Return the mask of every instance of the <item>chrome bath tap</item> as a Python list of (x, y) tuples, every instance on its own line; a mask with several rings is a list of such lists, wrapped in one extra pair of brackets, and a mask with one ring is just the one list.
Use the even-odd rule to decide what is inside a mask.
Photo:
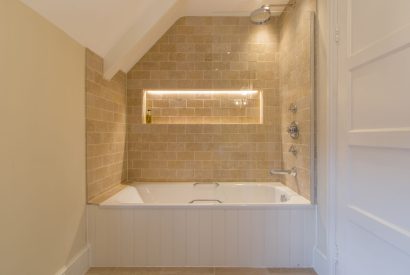
[(290, 176), (296, 177), (297, 175), (297, 171), (296, 167), (294, 167), (289, 170), (277, 169), (271, 169), (270, 172), (271, 175), (292, 175)]

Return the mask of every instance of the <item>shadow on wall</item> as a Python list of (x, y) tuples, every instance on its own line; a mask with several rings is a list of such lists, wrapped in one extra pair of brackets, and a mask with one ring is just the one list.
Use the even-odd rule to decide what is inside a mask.
[[(88, 254), (83, 256), (84, 252), (89, 252), (87, 251), (88, 247), (87, 240), (86, 211), (86, 209), (84, 206), (84, 210), (79, 220), (78, 221), (77, 229), (73, 235), (71, 241), (68, 243), (71, 243), (71, 248), (67, 251), (69, 251), (66, 257), (65, 266), (68, 267), (72, 264), (72, 262), (78, 259), (79, 257), (84, 256), (82, 257), (87, 256), (87, 260), (88, 258)], [(86, 244), (85, 248), (84, 244)], [(81, 249), (79, 252), (79, 248)], [(65, 275), (69, 275), (71, 274), (67, 274)], [(80, 248), (83, 247), (82, 249)]]

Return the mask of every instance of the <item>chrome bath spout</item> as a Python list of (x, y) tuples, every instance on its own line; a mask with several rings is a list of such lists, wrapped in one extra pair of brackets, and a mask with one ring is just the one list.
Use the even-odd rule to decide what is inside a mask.
[(289, 170), (275, 169), (271, 169), (270, 172), (271, 175), (290, 175), (294, 177), (296, 177), (297, 173), (297, 171), (296, 167), (294, 167)]

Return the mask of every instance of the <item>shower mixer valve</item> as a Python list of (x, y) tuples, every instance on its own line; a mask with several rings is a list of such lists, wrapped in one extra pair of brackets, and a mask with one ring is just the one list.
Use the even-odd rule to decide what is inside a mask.
[(291, 138), (296, 139), (299, 137), (299, 129), (298, 125), (296, 121), (293, 121), (288, 128), (287, 131), (289, 134)]

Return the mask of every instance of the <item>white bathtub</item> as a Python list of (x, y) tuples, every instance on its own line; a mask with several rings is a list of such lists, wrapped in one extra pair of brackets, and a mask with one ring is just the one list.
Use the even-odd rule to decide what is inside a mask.
[(315, 218), (315, 206), (280, 183), (231, 183), (207, 184), (181, 183), (136, 183), (125, 188), (99, 205), (88, 205), (88, 228), (91, 251), (91, 265), (115, 267), (174, 266), (180, 267), (189, 266), (262, 267), (311, 267), (314, 240)]
[(256, 205), (285, 204), (298, 205), (309, 204), (309, 201), (282, 184), (277, 182), (269, 183), (264, 182), (254, 183), (240, 183), (236, 182), (232, 183), (195, 183), (136, 183), (128, 186), (101, 204), (103, 206), (141, 206), (145, 204), (163, 206), (171, 206), (218, 205), (222, 206), (229, 205)]

